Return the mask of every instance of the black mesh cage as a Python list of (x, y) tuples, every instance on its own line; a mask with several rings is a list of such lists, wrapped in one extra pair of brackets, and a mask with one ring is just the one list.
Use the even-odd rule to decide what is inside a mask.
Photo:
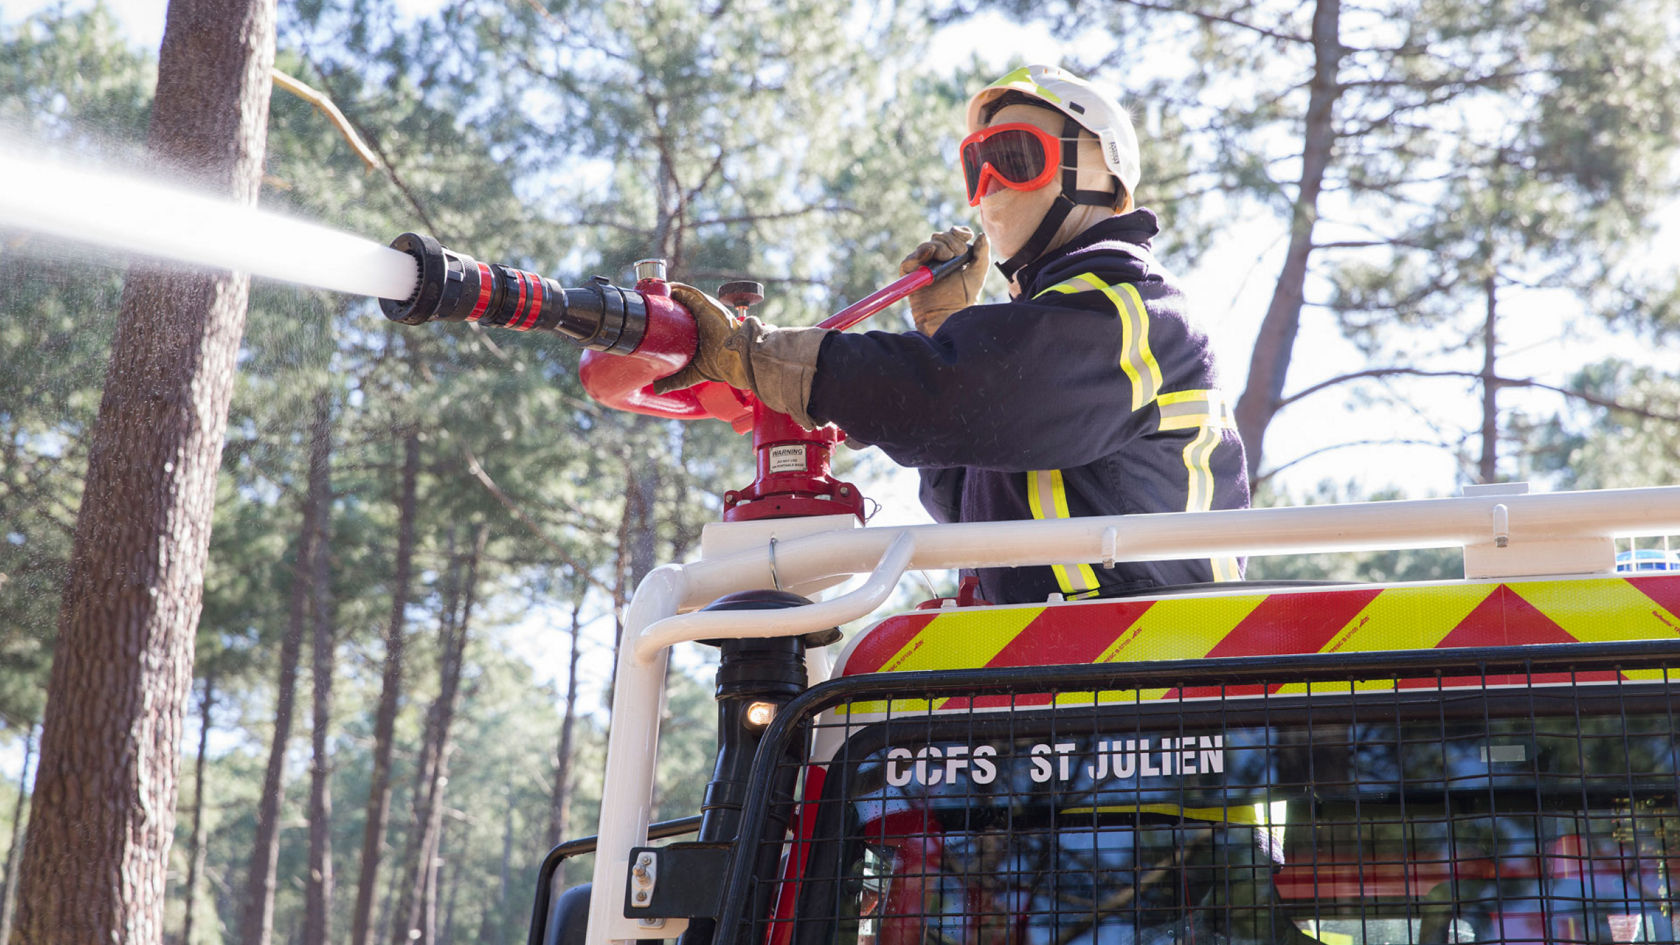
[(751, 876), (748, 856), (735, 856), (718, 936), (743, 945), (1155, 945), (1674, 942), (1680, 848), (1680, 778), (1675, 731), (1680, 652), (1670, 642), (1278, 658), (1260, 666), (1214, 660), (1138, 665), (905, 674), (847, 679), (808, 692), (777, 720), (777, 732), (793, 732), (791, 715), (812, 717), (826, 762), (807, 764), (796, 833), (768, 837), (751, 821), (741, 840), (780, 847), (787, 865), (780, 876)]

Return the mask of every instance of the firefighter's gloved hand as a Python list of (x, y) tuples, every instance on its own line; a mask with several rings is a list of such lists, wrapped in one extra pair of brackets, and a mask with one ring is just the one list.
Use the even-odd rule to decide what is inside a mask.
[(972, 230), (962, 226), (954, 226), (922, 243), (901, 262), (900, 274), (907, 274), (919, 267), (951, 259), (963, 253), (973, 240), (974, 259), (965, 267), (911, 294), (909, 300), (913, 320), (918, 330), (927, 335), (933, 335), (950, 315), (975, 303), (981, 290), (989, 263), (989, 248), (984, 233), (976, 239)]
[(830, 331), (817, 328), (782, 329), (769, 326), (752, 317), (739, 321), (720, 302), (692, 286), (671, 283), (671, 297), (690, 311), (696, 322), (698, 338), (696, 357), (683, 370), (654, 383), (657, 394), (688, 387), (706, 380), (720, 381), (738, 389), (751, 391), (770, 409), (787, 414), (809, 430), (819, 425), (808, 414), (808, 404), (820, 346)]
[(696, 353), (689, 363), (679, 371), (654, 383), (655, 393), (662, 393), (687, 388), (708, 380), (720, 381), (741, 390), (750, 390), (750, 377), (747, 366), (738, 353), (726, 347), (727, 342), (742, 323), (723, 303), (697, 288), (672, 281), (669, 286), (672, 299), (684, 307), (694, 319), (697, 334)]

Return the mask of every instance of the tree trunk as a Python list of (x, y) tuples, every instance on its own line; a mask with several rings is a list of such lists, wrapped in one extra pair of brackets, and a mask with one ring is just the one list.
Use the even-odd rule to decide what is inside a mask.
[(1498, 480), (1498, 416), (1497, 397), (1499, 386), (1496, 369), (1497, 355), (1496, 309), (1497, 305), (1496, 275), (1490, 272), (1485, 281), (1485, 319), (1483, 333), (1484, 357), (1482, 371), (1482, 424), (1481, 428), (1482, 450), (1479, 466), (1479, 482), (1492, 483)]
[[(189, 273), (136, 264), (126, 280), (102, 402), (93, 432), (48, 688), (32, 814), (20, 870), (22, 879), (13, 945), (54, 942), (161, 943), (168, 855), (173, 833), (182, 723), (192, 684), (192, 661), (218, 471), (249, 289), (248, 277), (229, 272)], [(256, 201), (264, 152), (276, 20), (274, 0), (172, 0), (168, 10), (148, 139), (148, 153), (163, 169), (203, 190), (248, 205)]]
[(5, 866), (5, 885), (0, 891), (0, 945), (9, 941), (13, 924), (18, 882), (18, 856), (25, 830), (24, 818), (29, 791), (30, 764), (34, 757), (35, 741), (35, 730), (32, 723), (26, 734), (23, 757), (18, 782), (18, 794), (13, 813), (11, 839), (8, 848)]
[(296, 681), (308, 611), (309, 580), (307, 575), (313, 556), (315, 506), (306, 499), (294, 561), (286, 630), (281, 642), (274, 728), (256, 819), (256, 828), (249, 865), (239, 941), (245, 945), (270, 945), (278, 859), (280, 806), (284, 783), (284, 764), (293, 725)]
[(584, 595), (581, 591), (575, 599), (571, 619), (571, 647), (569, 656), (565, 705), (557, 753), (556, 773), (552, 791), (547, 834), (547, 846), (551, 849), (563, 841), (568, 830), (571, 799), (571, 760), (574, 750), (577, 696), (579, 687), (578, 668), (580, 649), (581, 612), (584, 602)]
[(640, 463), (640, 470), (631, 470), (627, 478), (631, 500), (627, 508), (632, 518), (630, 537), (629, 573), (627, 589), (632, 595), (640, 582), (656, 565), (656, 540), (657, 536), (656, 503), (660, 480), (659, 472), (654, 462)]
[[(617, 648), (622, 642), (625, 611), (638, 585), (655, 564), (655, 500), (659, 475), (649, 464), (627, 457), (623, 465), (624, 503), (617, 535), (617, 552), (615, 558), (614, 605), (615, 619), (615, 652), (604, 704), (610, 709), (616, 685)], [(633, 420), (638, 424), (646, 418), (638, 417)], [(638, 449), (633, 441), (630, 450)]]
[(398, 537), (392, 589), (392, 607), (387, 629), (381, 693), (374, 724), (374, 757), (352, 928), (352, 945), (367, 945), (373, 916), (378, 876), (390, 806), (390, 772), (395, 720), (402, 683), (406, 611), (410, 589), (417, 509), (417, 483), (420, 457), (418, 431), (410, 427), (403, 437), (404, 459), (399, 507)]
[(196, 910), (199, 879), (204, 873), (206, 853), (204, 816), (205, 798), (204, 794), (206, 761), (215, 695), (215, 667), (213, 662), (207, 669), (204, 681), (204, 693), (201, 705), (200, 728), (194, 771), (194, 805), (193, 820), (187, 853), (188, 871), (185, 885), (182, 945), (192, 945)]
[(1246, 386), (1233, 411), (1246, 452), (1249, 480), (1255, 482), (1261, 468), (1265, 431), (1278, 410), (1298, 331), (1321, 191), (1336, 139), (1332, 110), (1342, 91), (1338, 67), (1344, 51), (1339, 39), (1340, 0), (1317, 0), (1312, 30), (1315, 64), (1304, 128), (1301, 176), (1293, 209), (1290, 238), (1282, 271), (1255, 341)]
[(512, 860), (514, 845), (514, 814), (515, 806), (511, 781), (505, 785), (506, 793), (506, 802), (504, 812), (504, 833), (502, 853), (500, 863), (497, 902), (497, 907), (494, 911), (494, 939), (487, 937), (483, 940), (502, 940), (510, 909), (512, 881)]
[(451, 726), (456, 703), (471, 613), (475, 604), (477, 568), (487, 540), (487, 529), (481, 524), (476, 527), (471, 552), (451, 565), (452, 576), (446, 595), (444, 619), (440, 623), (440, 691), (428, 714), (421, 769), (424, 780), (417, 785), (410, 882), (395, 911), (400, 924), (392, 939), (399, 945), (406, 943), (432, 943), (436, 941), (436, 893), (445, 788), (448, 780)]
[(304, 945), (329, 945), (332, 939), (331, 922), (333, 883), (331, 843), (331, 762), (327, 738), (330, 722), (334, 664), (334, 635), (330, 579), (331, 551), (328, 526), (330, 517), (331, 395), (324, 391), (317, 394), (315, 409), (315, 432), (312, 439), (309, 478), (310, 501), (317, 507), (310, 565), (310, 592), (312, 625), (312, 754), (309, 811), (309, 867), (305, 887), (305, 902)]
[[(452, 945), (454, 938), (455, 918), (459, 892), (462, 885), (460, 864), (456, 863), (450, 869), (449, 889), (447, 906), (443, 923), (439, 933), (438, 945)], [(499, 939), (481, 935), (478, 941), (484, 943), (499, 941)]]

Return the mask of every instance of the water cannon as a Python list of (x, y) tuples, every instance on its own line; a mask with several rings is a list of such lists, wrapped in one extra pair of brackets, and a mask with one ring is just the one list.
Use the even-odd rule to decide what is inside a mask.
[(500, 264), (484, 263), (442, 246), (434, 237), (404, 232), (390, 246), (415, 258), (419, 273), (413, 293), (405, 300), (380, 299), (385, 317), (410, 326), (435, 321), (471, 322), (518, 331), (555, 332), (590, 350), (629, 354), (639, 347), (647, 330), (647, 304), (642, 294), (617, 287), (601, 276), (582, 288), (563, 288), (550, 278)]
[[(385, 317), (410, 326), (437, 321), (465, 322), (517, 331), (556, 334), (584, 348), (579, 374), (585, 390), (604, 406), (669, 419), (718, 419), (753, 437), (758, 476), (748, 487), (724, 493), (724, 521), (848, 513), (864, 519), (864, 500), (856, 487), (831, 476), (832, 450), (846, 435), (833, 426), (807, 431), (785, 415), (769, 410), (750, 393), (714, 381), (662, 394), (654, 392), (653, 383), (684, 368), (696, 352), (697, 333), (691, 313), (670, 297), (664, 260), (651, 259), (635, 262), (636, 287), (627, 290), (600, 276), (581, 288), (564, 288), (548, 277), (504, 265), (483, 263), (442, 246), (434, 237), (405, 232), (389, 245), (416, 260), (418, 278), (406, 299), (380, 299)], [(953, 259), (921, 267), (821, 322), (820, 327), (843, 331), (973, 260), (972, 251)], [(739, 281), (724, 284), (716, 295), (742, 315), (764, 297), (762, 284)]]

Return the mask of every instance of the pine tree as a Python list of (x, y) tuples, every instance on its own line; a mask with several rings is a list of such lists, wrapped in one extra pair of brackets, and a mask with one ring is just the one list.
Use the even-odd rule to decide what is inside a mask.
[[(162, 942), (165, 866), (173, 832), (178, 742), (187, 698), (215, 483), (246, 302), (247, 276), (172, 273), (137, 264), (127, 280), (103, 398), (89, 451), (88, 474), (59, 622), (30, 827), (24, 853), (15, 943), (112, 940)], [(270, 69), (275, 41), (272, 2), (212, 5), (172, 0), (162, 48), (148, 147), (158, 163), (245, 204), (255, 199), (264, 147)]]

